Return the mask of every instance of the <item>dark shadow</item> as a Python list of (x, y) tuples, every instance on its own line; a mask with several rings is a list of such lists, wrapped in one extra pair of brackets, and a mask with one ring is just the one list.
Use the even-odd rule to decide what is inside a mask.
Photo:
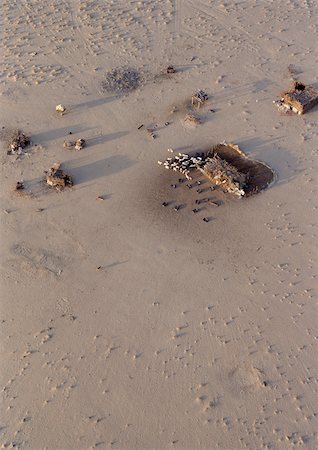
[(103, 200), (109, 200), (112, 196), (114, 194), (110, 193), (106, 193), (108, 194), (103, 194), (99, 195), (98, 199)]
[(96, 145), (104, 144), (106, 142), (113, 140), (118, 139), (129, 134), (129, 131), (122, 131), (124, 132), (109, 133), (111, 134), (96, 136), (92, 138), (87, 139), (87, 146), (90, 147)]
[(70, 109), (74, 111), (75, 109), (75, 111), (79, 109), (85, 109), (97, 107), (111, 102), (117, 98), (116, 96), (111, 96), (113, 97), (104, 97), (88, 101), (73, 105), (72, 106)]
[(266, 78), (255, 82), (253, 86), (252, 92), (257, 93), (265, 90), (274, 83), (269, 79)]
[(83, 131), (91, 130), (92, 128), (85, 127), (81, 125), (68, 125), (70, 126), (58, 128), (33, 135), (32, 136), (32, 141), (36, 143), (41, 142), (45, 142), (61, 138), (66, 138), (64, 139), (70, 138), (69, 132), (72, 132), (72, 134), (81, 133), (85, 132)]
[(298, 161), (288, 150), (278, 145), (279, 141), (286, 136), (281, 136), (276, 138), (263, 139), (256, 137), (238, 141), (238, 144), (242, 151), (248, 155), (252, 159), (256, 159), (269, 165), (275, 171), (275, 184), (280, 184), (291, 180), (300, 173), (300, 169), (298, 169)]
[(266, 78), (265, 79), (257, 81), (253, 83), (247, 83), (237, 86), (230, 86), (226, 92), (218, 92), (213, 95), (213, 100), (222, 100), (224, 101), (233, 100), (233, 98), (238, 98), (243, 97), (252, 93), (258, 93), (264, 91), (274, 83), (270, 80)]
[(70, 173), (74, 181), (74, 185), (78, 185), (84, 183), (103, 177), (115, 174), (128, 168), (137, 163), (124, 155), (115, 155), (104, 159), (100, 160), (87, 164), (79, 165), (84, 158), (80, 160), (74, 160), (66, 162), (63, 166), (63, 170)]
[(247, 153), (252, 153), (264, 147), (264, 148), (268, 146), (272, 147), (272, 144), (278, 142), (284, 138), (286, 136), (280, 136), (278, 137), (266, 139), (266, 141), (261, 139), (257, 137), (252, 137), (241, 140), (240, 139), (237, 143), (243, 152)]
[[(128, 262), (128, 260), (123, 260), (125, 261), (117, 261), (104, 266), (102, 267), (105, 269), (109, 269), (117, 266), (120, 265), (124, 264)], [(116, 347), (116, 349), (118, 348), (120, 347)]]
[(176, 71), (177, 73), (180, 72), (180, 73), (190, 71), (192, 69), (194, 69), (200, 67), (205, 66), (208, 64), (206, 63), (193, 63), (195, 64), (190, 64), (179, 66), (176, 67)]
[(191, 149), (193, 153), (193, 145), (187, 145), (189, 146), (176, 147), (174, 148), (174, 152), (172, 156), (178, 154), (180, 151), (180, 153), (184, 153), (187, 154)]

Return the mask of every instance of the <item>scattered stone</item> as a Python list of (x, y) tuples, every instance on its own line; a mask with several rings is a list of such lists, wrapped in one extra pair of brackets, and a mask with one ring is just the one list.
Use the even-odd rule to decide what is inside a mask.
[(64, 141), (63, 146), (65, 148), (74, 148), (75, 146), (75, 141)]
[(96, 197), (96, 200), (101, 201), (105, 200), (104, 199), (104, 196), (100, 195), (101, 196)]
[(66, 109), (62, 104), (60, 104), (56, 106), (55, 110), (62, 115), (65, 113)]
[(84, 139), (81, 138), (75, 141), (64, 141), (63, 146), (65, 148), (71, 149), (73, 148), (76, 150), (81, 150), (84, 146), (85, 148), (86, 143)]
[(81, 138), (77, 140), (75, 144), (75, 150), (80, 150), (87, 145), (86, 144), (86, 143), (84, 139)]
[(145, 124), (141, 124), (138, 128), (139, 131), (144, 125)]
[(207, 223), (208, 221), (209, 223), (209, 218), (205, 217), (204, 216), (203, 221)]
[(169, 65), (166, 70), (167, 75), (168, 74), (172, 74), (177, 72), (176, 71), (175, 68), (171, 65)]
[(146, 130), (149, 136), (153, 139), (157, 138), (156, 137), (155, 130), (154, 128), (147, 128)]
[(46, 181), (48, 185), (54, 187), (58, 189), (62, 189), (66, 187), (70, 187), (73, 186), (73, 182), (71, 176), (63, 171), (60, 167), (62, 165), (59, 163), (55, 163), (49, 170), (45, 172), (46, 174)]
[(163, 207), (167, 207), (168, 206), (168, 202), (163, 202), (162, 205)]
[(15, 189), (18, 190), (23, 190), (25, 188), (24, 183), (23, 181), (18, 181), (17, 180)]
[(170, 123), (171, 122), (165, 122), (165, 126), (168, 126)]
[(189, 113), (185, 116), (184, 121), (184, 123), (187, 125), (194, 127), (198, 126), (201, 122), (200, 118), (194, 115), (194, 114)]

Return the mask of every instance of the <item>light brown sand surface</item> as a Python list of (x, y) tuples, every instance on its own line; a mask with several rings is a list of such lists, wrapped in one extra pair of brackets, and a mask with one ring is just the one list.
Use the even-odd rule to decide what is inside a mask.
[[(242, 449), (318, 448), (317, 323), (317, 108), (302, 116), (281, 115), (271, 102), (289, 85), (293, 71), (304, 83), (317, 83), (317, 2), (310, 0), (265, 1), (153, 0), (4, 0), (2, 5), (1, 76), (1, 126), (20, 128), (32, 136), (33, 147), (23, 156), (7, 155), (4, 142), (1, 147), (1, 356), (1, 448), (54, 449)], [(179, 175), (158, 167), (157, 160), (167, 158), (167, 147), (182, 152), (204, 150), (223, 140), (237, 143), (250, 156), (266, 162), (277, 172), (277, 181), (269, 190), (248, 199), (234, 199), (218, 191), (209, 194), (222, 204), (218, 207), (203, 205), (203, 211), (192, 214), (196, 199), (207, 196), (178, 183)], [(117, 66), (132, 66), (141, 72), (144, 81), (136, 91), (120, 97), (100, 89), (106, 72)], [(59, 160), (74, 178), (74, 187), (57, 193), (44, 186), (42, 173)], [(186, 103), (197, 88), (207, 91), (211, 103), (199, 112), (202, 123), (196, 127), (185, 127)], [(84, 138), (88, 146), (80, 151), (63, 149), (64, 139)], [(13, 189), (17, 180), (24, 180), (29, 196), (18, 196)], [(171, 63), (178, 69), (171, 77), (159, 75)], [(66, 105), (66, 115), (57, 115), (55, 105)], [(152, 139), (145, 129), (153, 127), (156, 138)], [(162, 201), (172, 202), (163, 209)], [(184, 205), (178, 212), (173, 205)]]

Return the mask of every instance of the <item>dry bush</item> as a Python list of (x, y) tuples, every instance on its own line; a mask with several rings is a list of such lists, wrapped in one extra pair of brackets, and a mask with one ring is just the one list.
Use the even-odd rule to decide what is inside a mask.
[(136, 69), (128, 67), (121, 67), (110, 70), (107, 74), (105, 78), (102, 82), (101, 86), (103, 91), (113, 93), (123, 94), (128, 93), (136, 89), (141, 83), (141, 75)]

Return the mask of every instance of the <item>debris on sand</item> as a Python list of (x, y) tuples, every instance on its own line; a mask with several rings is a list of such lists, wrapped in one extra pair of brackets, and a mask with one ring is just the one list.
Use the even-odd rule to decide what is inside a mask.
[(55, 110), (62, 115), (65, 113), (66, 109), (62, 104), (60, 104), (56, 106)]
[(25, 188), (24, 183), (23, 181), (17, 181), (16, 183), (15, 190), (23, 190)]
[(201, 122), (200, 118), (193, 114), (189, 113), (185, 116), (184, 120), (184, 124), (190, 126), (190, 127), (194, 127), (198, 126)]
[(20, 130), (16, 129), (5, 129), (1, 134), (1, 138), (5, 141), (8, 149), (7, 152), (8, 155), (22, 155), (25, 148), (31, 144), (30, 137)]
[(233, 144), (222, 143), (213, 147), (212, 150), (206, 153), (197, 153), (192, 156), (187, 154), (181, 153), (173, 157), (169, 157), (164, 161), (158, 161), (158, 164), (169, 170), (170, 169), (182, 173), (189, 180), (191, 180), (193, 171), (198, 170), (204, 174), (214, 185), (221, 187), (223, 191), (233, 194), (239, 197), (248, 196), (259, 192), (267, 188), (273, 181), (275, 177), (274, 171), (264, 163), (259, 161), (248, 158), (240, 149), (237, 145)]
[(75, 141), (64, 141), (63, 146), (64, 148), (68, 148), (68, 149), (76, 147), (75, 146)]
[(139, 86), (141, 82), (141, 78), (140, 74), (136, 69), (129, 67), (120, 67), (112, 70), (107, 73), (105, 79), (102, 81), (101, 86), (103, 91), (107, 92), (123, 94), (131, 92)]
[(65, 148), (72, 149), (70, 148), (75, 148), (75, 150), (80, 150), (84, 147), (86, 146), (86, 141), (83, 139), (81, 138), (75, 141), (64, 141), (63, 146)]
[(283, 93), (282, 97), (278, 100), (274, 101), (279, 111), (286, 112), (293, 112), (297, 114), (303, 114), (318, 104), (318, 91), (313, 87), (309, 85), (306, 85), (298, 81), (294, 81), (289, 90)]
[(172, 74), (176, 73), (176, 69), (171, 65), (169, 65), (166, 70), (167, 75), (168, 74)]
[(192, 95), (192, 106), (194, 106), (198, 108), (199, 109), (208, 99), (208, 95), (202, 90), (198, 90), (197, 92)]
[(34, 197), (33, 193), (29, 190), (27, 188), (24, 182), (24, 181), (20, 180), (22, 181), (18, 181), (15, 183), (14, 190), (15, 194), (23, 198), (32, 198)]
[(157, 127), (151, 128), (153, 127), (148, 127), (146, 130), (148, 135), (153, 139), (154, 139), (158, 136), (155, 133), (155, 128)]
[(69, 187), (73, 186), (73, 182), (71, 176), (63, 171), (60, 167), (62, 165), (59, 163), (55, 163), (49, 170), (45, 172), (46, 176), (46, 181), (48, 185), (54, 187), (58, 189), (63, 189), (63, 188), (68, 186)]

